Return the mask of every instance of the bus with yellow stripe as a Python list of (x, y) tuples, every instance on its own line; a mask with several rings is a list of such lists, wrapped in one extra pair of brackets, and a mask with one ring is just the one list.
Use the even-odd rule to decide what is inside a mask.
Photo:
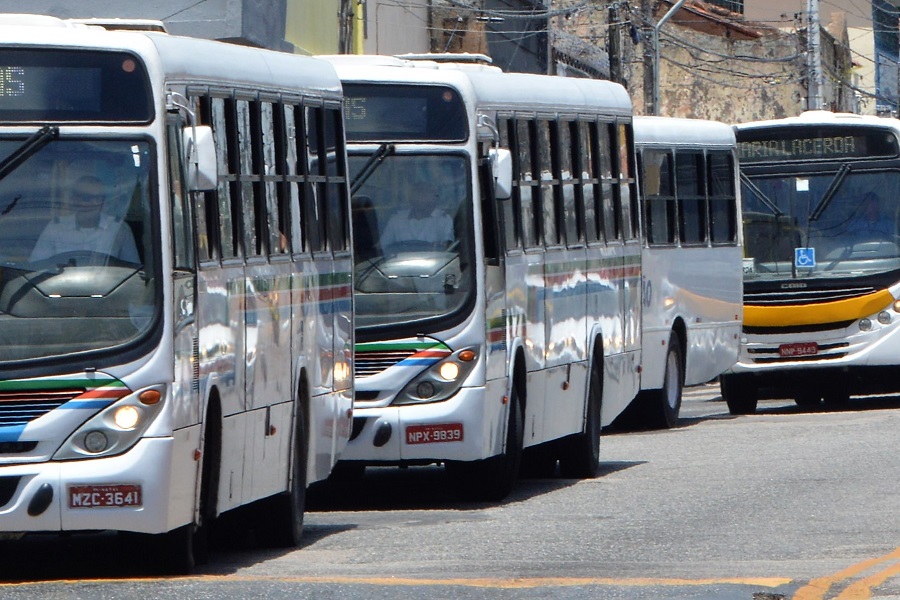
[(533, 474), (591, 477), (598, 473), (600, 432), (622, 412), (640, 390), (641, 237), (630, 98), (620, 85), (602, 81), (502, 72), (479, 55), (330, 57), (343, 83), (351, 182), (355, 264), (354, 292), (356, 333), (354, 422), (350, 440), (336, 473), (358, 476), (368, 467), (442, 464), (464, 496), (499, 501), (509, 493), (521, 468)]
[(900, 203), (900, 120), (811, 110), (796, 117), (735, 125), (742, 183), (744, 246), (744, 319), (739, 363), (720, 379), (722, 393), (732, 413), (752, 413), (761, 398), (786, 398), (803, 407), (845, 406), (853, 395), (900, 392), (900, 380), (896, 376), (900, 343)]
[[(307, 484), (327, 478), (349, 438), (352, 406), (352, 267), (341, 86), (332, 65), (316, 59), (167, 34), (163, 31), (106, 30), (98, 24), (27, 15), (1, 15), (0, 20), (0, 537), (8, 539), (34, 532), (63, 534), (111, 529), (141, 544), (139, 562), (151, 568), (184, 573), (206, 559), (210, 533), (221, 515), (238, 510), (266, 545), (295, 546), (301, 541)], [(107, 28), (128, 27), (110, 19)]]

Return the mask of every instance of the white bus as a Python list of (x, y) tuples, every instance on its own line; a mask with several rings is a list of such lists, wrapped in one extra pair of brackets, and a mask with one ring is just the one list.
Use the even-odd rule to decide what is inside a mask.
[(104, 530), (148, 534), (163, 548), (149, 555), (171, 571), (186, 571), (203, 558), (209, 525), (222, 513), (259, 501), (257, 528), (266, 542), (295, 545), (301, 534), (307, 483), (327, 478), (350, 434), (352, 404), (352, 257), (349, 239), (349, 201), (339, 79), (325, 61), (158, 33), (113, 31), (50, 18), (6, 16), (0, 29), (0, 425), (0, 531), (6, 537), (22, 533)]
[(742, 317), (742, 259), (738, 175), (734, 132), (728, 124), (711, 121), (656, 117), (635, 117), (634, 126), (643, 210), (644, 249), (642, 259), (642, 360), (641, 393), (622, 416), (622, 421), (636, 427), (671, 427), (677, 423), (680, 408), (682, 385), (696, 385), (711, 381), (737, 361)]
[(439, 63), (435, 57), (332, 57), (344, 85), (353, 210), (356, 269), (354, 289), (356, 332), (354, 427), (339, 468), (358, 475), (365, 466), (444, 463), (466, 493), (483, 499), (500, 500), (511, 490), (521, 465), (532, 473), (551, 473), (558, 463), (563, 476), (592, 477), (598, 472), (601, 427), (610, 424), (639, 392), (641, 243), (630, 100), (623, 87), (611, 82), (504, 73), (489, 65)]
[(797, 117), (736, 125), (741, 174), (745, 249), (743, 337), (739, 361), (721, 381), (722, 393), (732, 413), (754, 413), (760, 398), (789, 398), (802, 407), (845, 406), (852, 395), (900, 392), (897, 370), (900, 353), (900, 180), (900, 120), (811, 110)]

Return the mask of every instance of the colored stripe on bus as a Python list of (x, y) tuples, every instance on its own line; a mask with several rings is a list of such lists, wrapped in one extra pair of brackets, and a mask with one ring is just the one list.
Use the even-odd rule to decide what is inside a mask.
[(860, 297), (820, 303), (789, 306), (765, 306), (744, 304), (744, 325), (752, 327), (781, 327), (835, 323), (851, 321), (874, 314), (891, 306), (895, 299), (888, 290), (883, 290)]

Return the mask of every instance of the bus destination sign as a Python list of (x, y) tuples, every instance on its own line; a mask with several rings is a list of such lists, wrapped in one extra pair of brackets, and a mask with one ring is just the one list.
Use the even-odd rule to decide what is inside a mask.
[(739, 159), (742, 163), (769, 162), (788, 160), (826, 160), (857, 159), (875, 157), (892, 157), (898, 155), (898, 145), (896, 137), (885, 129), (875, 128), (862, 129), (851, 127), (830, 128), (814, 127), (806, 129), (797, 127), (786, 130), (772, 128), (738, 131), (737, 135)]

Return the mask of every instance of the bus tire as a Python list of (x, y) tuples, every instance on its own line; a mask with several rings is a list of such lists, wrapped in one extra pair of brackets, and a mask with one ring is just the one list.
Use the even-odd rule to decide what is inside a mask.
[(564, 439), (560, 459), (560, 475), (565, 478), (593, 478), (598, 474), (600, 465), (599, 452), (601, 435), (602, 379), (598, 368), (592, 367), (590, 374), (584, 430), (580, 434)]
[(499, 502), (508, 496), (518, 478), (523, 450), (524, 430), (524, 416), (517, 388), (514, 384), (510, 397), (508, 413), (505, 449), (500, 455), (474, 462), (448, 462), (446, 466), (448, 473), (465, 498), (474, 501)]
[(667, 350), (663, 383), (663, 388), (655, 390), (647, 390), (640, 395), (637, 400), (640, 405), (643, 420), (642, 427), (657, 429), (669, 429), (677, 425), (682, 401), (684, 377), (681, 342), (678, 332), (672, 332)]
[(752, 414), (756, 411), (758, 400), (758, 391), (757, 386), (751, 375), (743, 374), (722, 374), (720, 378), (720, 391), (729, 409), (730, 414), (735, 415)]
[(257, 511), (258, 532), (262, 543), (267, 547), (286, 548), (300, 546), (303, 531), (306, 499), (307, 479), (308, 440), (306, 418), (302, 402), (296, 410), (296, 422), (294, 430), (292, 468), (290, 490), (267, 499), (262, 502)]

